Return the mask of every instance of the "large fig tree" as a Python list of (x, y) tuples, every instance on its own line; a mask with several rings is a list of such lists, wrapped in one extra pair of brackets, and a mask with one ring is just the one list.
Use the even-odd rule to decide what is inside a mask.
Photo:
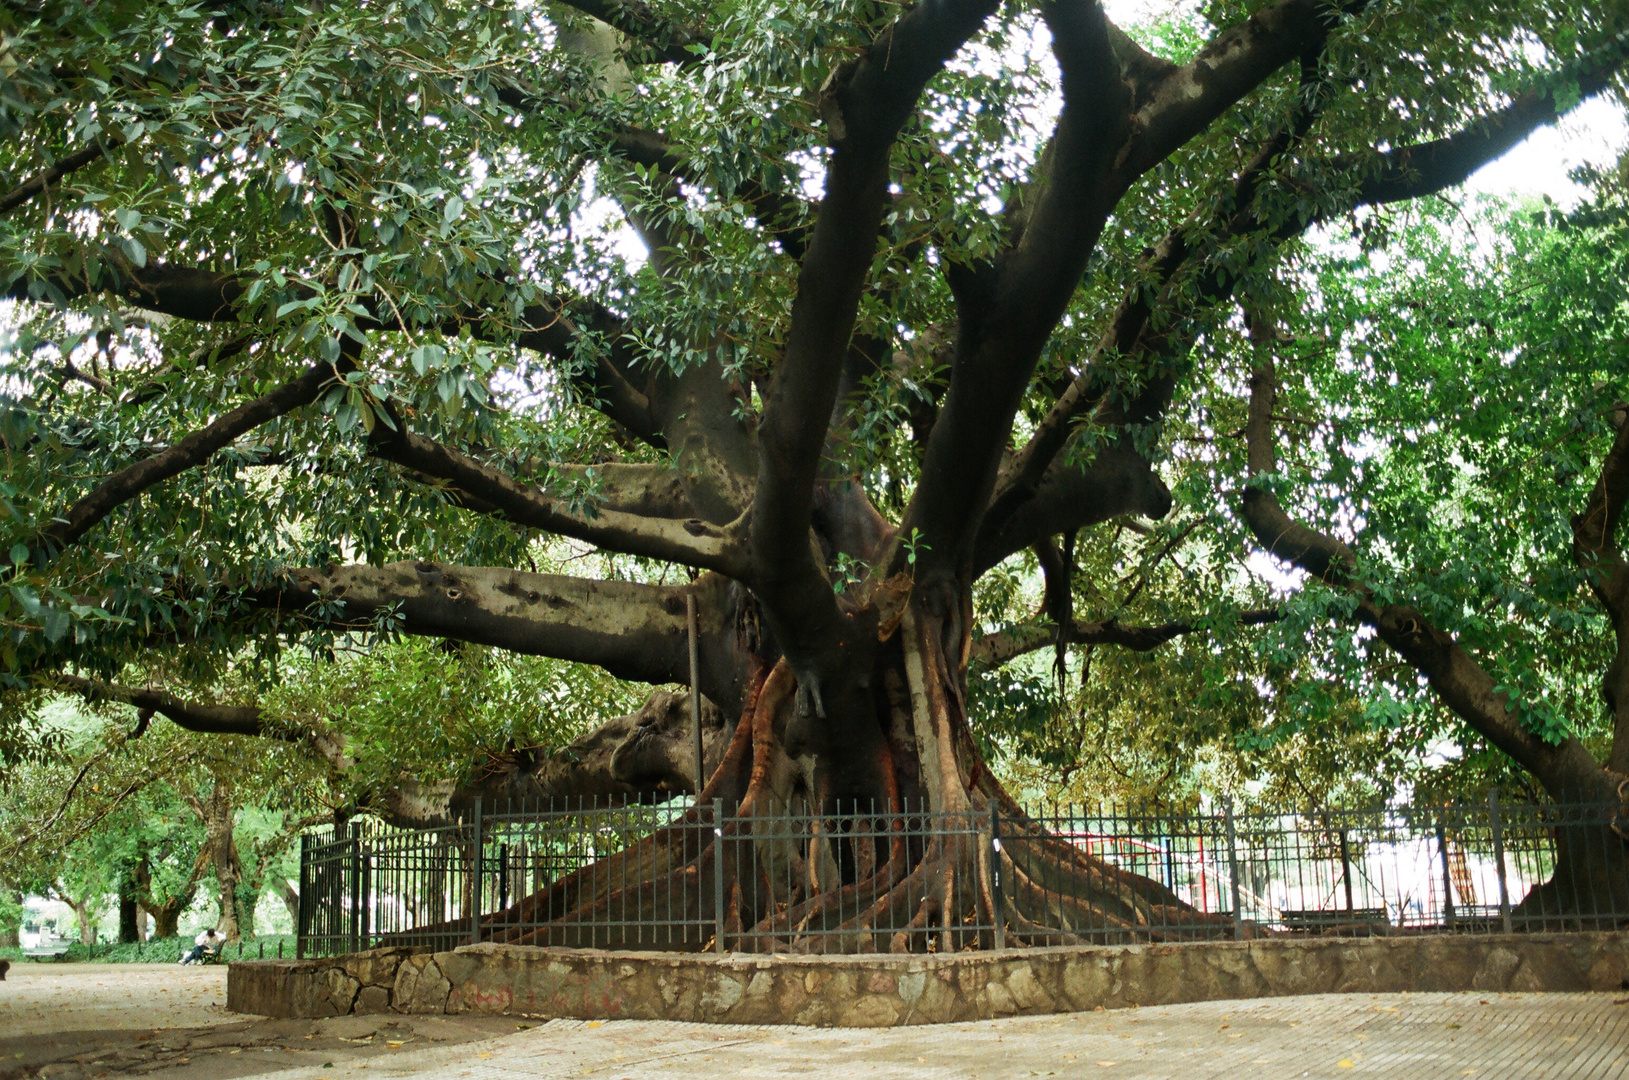
[[(1145, 536), (1174, 504), (1161, 472), (1171, 411), (1218, 381), (1195, 367), (1196, 346), (1245, 307), (1260, 312), (1284, 253), (1320, 222), (1442, 191), (1616, 79), (1629, 43), (1621, 4), (1225, 1), (1127, 31), (1092, 0), (864, 2), (576, 0), (567, 4), (168, 2), (8, 3), (1, 8), (0, 285), (14, 301), (5, 422), (8, 583), (0, 654), (17, 699), (42, 686), (118, 697), (199, 730), (266, 731), (254, 702), (208, 703), (183, 691), (230, 665), (268, 673), (288, 643), (340, 650), (381, 634), (427, 635), (596, 665), (628, 681), (689, 683), (688, 610), (694, 605), (709, 739), (702, 774), (689, 763), (683, 701), (663, 692), (562, 758), (508, 776), (508, 791), (641, 795), (688, 790), (745, 814), (847, 804), (1003, 814), (1033, 832), (976, 749), (966, 673), (1042, 646), (1154, 647), (1195, 630), (1235, 632), (1276, 615), (1197, 599), (1187, 617), (1145, 625), (1074, 617), (1075, 546)], [(636, 899), (728, 857), (732, 931), (819, 921), (857, 893), (878, 898), (862, 924), (943, 927), (992, 904), (981, 847), (901, 843), (811, 864), (795, 896), (764, 894), (749, 863), (685, 831), (627, 855)], [(1166, 925), (1175, 895), (1045, 837), (1003, 854), (1004, 917), (1019, 940), (1054, 941)], [(1014, 558), (1034, 559), (1050, 584), (1037, 624), (987, 636), (973, 598), (980, 578)], [(1305, 565), (1317, 549), (1257, 496), (1245, 506), (1265, 545)], [(395, 792), (402, 817), (445, 812), (445, 791)], [(346, 747), (317, 731), (312, 742), (342, 766)], [(1254, 425), (1250, 469), (1274, 471)]]

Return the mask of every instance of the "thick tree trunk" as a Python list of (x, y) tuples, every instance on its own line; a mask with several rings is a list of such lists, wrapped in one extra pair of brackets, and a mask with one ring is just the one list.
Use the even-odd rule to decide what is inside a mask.
[(140, 916), (139, 905), (132, 890), (127, 886), (121, 885), (119, 897), (119, 926), (118, 939), (121, 944), (129, 944), (141, 940)]
[(242, 919), (239, 905), (238, 890), (242, 875), (242, 869), (234, 838), (235, 816), (231, 790), (223, 780), (217, 779), (208, 798), (195, 807), (203, 821), (206, 833), (205, 846), (216, 878), (219, 916), (216, 929), (226, 941), (238, 941), (242, 932)]
[(1527, 930), (1612, 929), (1629, 923), (1629, 818), (1629, 803), (1625, 802), (1624, 788), (1613, 782), (1619, 779), (1606, 770), (1597, 768), (1578, 776), (1550, 777), (1545, 787), (1557, 803), (1551, 833), (1555, 847), (1555, 864), (1549, 879), (1533, 888), (1512, 911)]
[(23, 897), (20, 890), (7, 890), (8, 897), (17, 912), (16, 920), (0, 924), (0, 947), (21, 947), (21, 924), (24, 917), (24, 912), (22, 907)]
[(178, 923), (181, 906), (172, 903), (160, 905), (149, 911), (154, 920), (154, 928), (153, 935), (155, 939), (160, 939), (178, 936)]
[(80, 943), (87, 946), (91, 946), (97, 944), (97, 922), (92, 916), (90, 908), (90, 898), (78, 899), (64, 895), (65, 899), (75, 914), (78, 927)]
[(279, 898), (283, 903), (288, 914), (291, 926), (298, 928), (299, 912), (299, 894), (289, 881), (279, 875), (275, 880), (275, 887)]
[[(877, 648), (864, 651), (866, 670), (851, 675), (850, 713), (840, 718), (845, 737), (791, 745), (809, 702), (786, 660), (757, 667), (747, 701), (698, 800), (699, 809), (629, 849), (571, 874), (491, 917), (486, 932), (495, 941), (577, 947), (695, 950), (711, 946), (715, 882), (722, 876), (725, 948), (748, 951), (809, 952), (936, 951), (991, 947), (997, 918), (1006, 928), (1008, 945), (1157, 940), (1233, 933), (1233, 923), (1199, 913), (1160, 883), (1121, 870), (1050, 834), (1027, 818), (979, 758), (965, 715), (965, 594), (940, 617), (899, 605), (881, 617)], [(810, 832), (809, 816), (824, 813), (861, 834)], [(994, 856), (988, 832), (992, 806), (1000, 816), (1005, 842)], [(838, 695), (828, 681), (824, 720), (835, 726)], [(712, 822), (715, 799), (732, 820), (717, 837)], [(990, 885), (997, 870), (1004, 885), (997, 898)]]
[(179, 917), (191, 904), (201, 877), (209, 862), (209, 850), (207, 845), (197, 854), (187, 880), (182, 888), (161, 902), (153, 898), (151, 869), (145, 854), (138, 864), (136, 876), (141, 906), (154, 918), (153, 938), (160, 939), (177, 936)]
[(138, 868), (142, 859), (139, 855), (127, 861), (120, 867), (118, 881), (119, 926), (118, 941), (123, 944), (134, 943), (144, 938), (139, 898), (140, 887), (137, 880)]

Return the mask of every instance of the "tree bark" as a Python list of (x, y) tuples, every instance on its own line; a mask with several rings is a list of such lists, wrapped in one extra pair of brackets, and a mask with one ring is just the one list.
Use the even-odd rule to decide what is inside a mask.
[(142, 940), (141, 914), (137, 897), (137, 887), (134, 877), (134, 864), (121, 867), (119, 882), (118, 897), (119, 927), (118, 932), (118, 941), (123, 944), (133, 943)]
[(234, 837), (236, 814), (230, 785), (216, 777), (208, 797), (189, 800), (196, 814), (204, 824), (206, 837), (204, 844), (217, 884), (218, 918), (216, 930), (227, 941), (238, 941), (241, 935), (243, 922), (238, 893), (242, 874), (242, 868)]

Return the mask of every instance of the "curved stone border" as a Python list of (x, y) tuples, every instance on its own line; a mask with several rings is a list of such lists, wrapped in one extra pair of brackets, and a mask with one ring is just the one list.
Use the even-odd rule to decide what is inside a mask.
[(658, 1019), (722, 1023), (873, 1027), (975, 1020), (1014, 1015), (1332, 992), (1620, 990), (1629, 987), (1629, 932), (1348, 939), (1305, 939), (1018, 950), (995, 953), (821, 957), (605, 952), (480, 944), (448, 952), (387, 948), (340, 958), (233, 962), (228, 973), (228, 1009), (275, 1017), (312, 1017), (359, 1013), (488, 1013), (587, 1019)]

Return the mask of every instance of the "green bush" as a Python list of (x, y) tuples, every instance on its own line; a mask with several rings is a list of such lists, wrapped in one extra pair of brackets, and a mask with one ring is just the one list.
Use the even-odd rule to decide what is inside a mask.
[[(193, 944), (190, 938), (173, 937), (138, 943), (118, 944), (103, 943), (89, 946), (75, 942), (67, 945), (64, 959), (69, 962), (143, 963), (176, 962)], [(226, 960), (278, 957), (279, 944), (285, 957), (294, 957), (296, 940), (292, 934), (245, 937), (241, 942), (226, 945), (223, 952)], [(22, 948), (0, 948), (0, 957), (15, 962), (27, 959)]]

